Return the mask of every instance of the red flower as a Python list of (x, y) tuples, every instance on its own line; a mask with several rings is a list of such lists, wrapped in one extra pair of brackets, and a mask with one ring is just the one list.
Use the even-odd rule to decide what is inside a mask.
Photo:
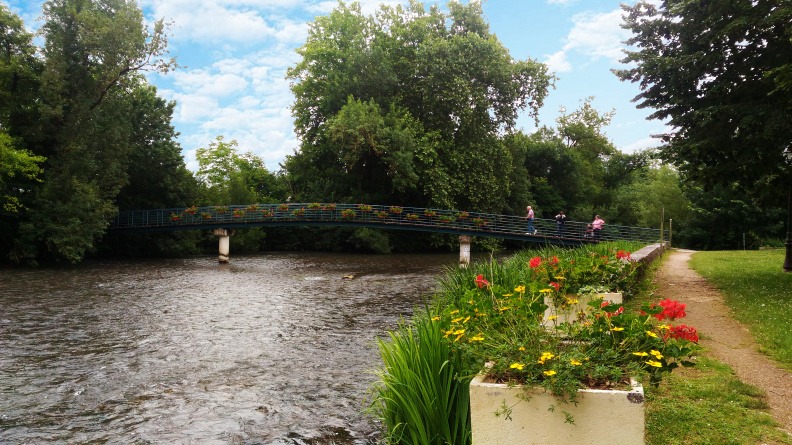
[(623, 250), (619, 250), (616, 254), (617, 259), (630, 259), (631, 257), (631, 253), (627, 251)]
[(697, 330), (693, 327), (685, 325), (679, 325), (675, 326), (672, 326), (667, 333), (666, 338), (671, 338), (688, 340), (697, 343), (699, 339), (697, 332)]
[[(621, 306), (614, 312), (606, 312), (607, 317), (610, 318), (613, 316), (617, 316), (623, 313), (624, 312), (624, 308), (625, 307)], [(606, 300), (601, 303), (601, 308), (609, 305), (612, 304), (611, 302)]]
[(551, 260), (550, 259), (550, 264), (554, 266), (558, 264), (559, 262), (559, 260), (557, 256), (553, 256)]
[(539, 267), (537, 266), (541, 265), (542, 261), (541, 257), (533, 257), (529, 262), (529, 267), (533, 269)]
[[(659, 302), (659, 306), (663, 307), (663, 311), (653, 316), (662, 321), (662, 320), (667, 319), (673, 320), (679, 318), (684, 318), (686, 315), (685, 309), (686, 305), (675, 300), (670, 300), (672, 299), (668, 298)], [(653, 303), (652, 307), (657, 307)]]
[(475, 279), (475, 283), (480, 289), (484, 287), (489, 287), (490, 283), (485, 279), (484, 278), (483, 274), (479, 274)]
[(560, 284), (556, 282), (550, 282), (549, 285), (555, 288), (555, 289), (557, 292), (560, 288)]

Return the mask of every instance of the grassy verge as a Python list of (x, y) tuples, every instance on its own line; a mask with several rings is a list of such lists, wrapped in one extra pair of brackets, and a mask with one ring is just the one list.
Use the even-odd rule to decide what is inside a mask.
[(784, 260), (784, 249), (755, 251), (729, 251), (697, 252), (693, 257), (690, 266), (715, 285), (725, 297), (726, 304), (734, 311), (734, 316), (741, 322), (748, 326), (761, 350), (776, 360), (787, 369), (792, 370), (792, 305), (792, 273), (785, 273), (781, 267)]
[[(657, 388), (647, 387), (646, 445), (753, 445), (757, 444), (792, 445), (792, 438), (777, 429), (777, 425), (768, 412), (764, 394), (761, 389), (742, 383), (727, 365), (707, 357), (706, 353), (697, 360), (697, 367), (685, 369), (671, 375)], [(630, 308), (638, 308), (641, 304), (653, 301), (651, 280), (664, 261), (665, 257), (649, 267), (640, 294), (625, 304)], [(730, 273), (736, 276), (741, 275), (735, 270)]]
[(673, 374), (658, 388), (647, 389), (646, 445), (725, 445), (792, 444), (792, 439), (776, 428), (776, 421), (768, 414), (763, 391), (753, 386), (742, 383), (728, 366), (706, 357), (701, 357), (697, 362), (697, 367)]

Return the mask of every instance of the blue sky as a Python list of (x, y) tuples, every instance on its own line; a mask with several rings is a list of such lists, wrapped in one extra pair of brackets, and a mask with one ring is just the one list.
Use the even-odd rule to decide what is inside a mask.
[[(173, 122), (188, 166), (195, 170), (194, 152), (197, 148), (205, 147), (219, 135), (238, 140), (240, 152), (251, 151), (262, 157), (271, 171), (278, 171), (280, 162), (299, 146), (289, 108), (293, 100), (284, 72), (299, 60), (295, 50), (305, 42), (308, 23), (317, 16), (329, 13), (336, 4), (334, 0), (141, 0), (148, 21), (161, 18), (173, 22), (169, 43), (170, 52), (183, 67), (167, 75), (150, 74), (149, 81), (158, 87), (160, 95), (178, 103)], [(638, 110), (630, 100), (639, 92), (637, 85), (619, 81), (611, 72), (611, 68), (625, 68), (618, 61), (622, 56), (623, 41), (630, 36), (621, 26), (620, 0), (486, 0), (483, 7), (490, 29), (510, 51), (513, 58), (523, 60), (529, 58), (546, 63), (558, 78), (540, 113), (541, 125), (553, 126), (562, 106), (571, 112), (587, 97), (594, 96), (593, 105), (602, 113), (615, 109), (613, 121), (604, 131), (618, 149), (626, 152), (657, 145), (650, 135), (666, 131), (662, 122), (645, 120), (652, 110)], [(30, 30), (38, 29), (42, 0), (1, 0), (23, 19)], [(404, 4), (407, 0), (359, 0), (364, 12), (373, 13), (380, 4)], [(525, 114), (518, 119), (518, 127), (527, 133), (537, 130), (534, 121)], [(425, 0), (425, 4), (446, 4), (445, 0)]]

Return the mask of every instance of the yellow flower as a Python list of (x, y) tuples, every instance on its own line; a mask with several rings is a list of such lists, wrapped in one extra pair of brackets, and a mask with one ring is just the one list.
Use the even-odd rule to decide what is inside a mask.
[(434, 318), (433, 316), (431, 320), (434, 321), (439, 321), (441, 318), (439, 316), (435, 316)]
[(579, 361), (574, 359), (571, 359), (570, 362), (570, 364), (574, 366), (578, 366), (582, 365), (582, 362)]
[(572, 299), (568, 297), (566, 297), (566, 302), (571, 305), (574, 304), (578, 304), (579, 302), (580, 301), (576, 299)]
[(524, 285), (520, 285), (515, 288), (514, 291), (520, 293), (524, 293), (525, 291), (525, 287)]
[(472, 317), (468, 316), (462, 321), (463, 324), (470, 320), (470, 318)]
[(445, 331), (444, 336), (444, 338), (446, 338), (454, 333), (454, 331), (452, 328), (451, 330)]
[(459, 312), (458, 308), (457, 310), (454, 310), (449, 313), (450, 314), (452, 315), (457, 313)]
[(657, 334), (651, 331), (646, 331), (646, 334), (651, 337), (656, 338), (658, 338)]
[(672, 327), (668, 325), (658, 325), (657, 328), (663, 330), (668, 330)]
[(465, 333), (465, 329), (460, 329), (453, 332), (454, 335), (461, 335)]
[(613, 331), (624, 331), (624, 328), (622, 327), (614, 327), (610, 329)]
[(480, 334), (479, 334), (475, 336), (470, 338), (470, 341), (483, 341), (484, 339), (484, 337)]
[(554, 279), (559, 280), (565, 280), (566, 278), (562, 276), (555, 276)]
[(538, 361), (538, 363), (543, 364), (548, 360), (552, 359), (556, 356), (553, 353), (549, 352), (543, 352), (541, 356)]
[(658, 359), (658, 360), (663, 358), (663, 356), (659, 351), (655, 350), (651, 350), (650, 352), (654, 357)]
[(503, 307), (498, 310), (501, 312), (511, 309), (509, 308), (511, 307), (506, 306), (507, 307)]
[(552, 289), (543, 289), (538, 292), (542, 293), (549, 293), (553, 291)]
[(510, 293), (506, 294), (501, 295), (504, 297), (510, 297), (514, 295)]
[(649, 355), (648, 353), (644, 352), (634, 352), (631, 354), (638, 356), (645, 357)]
[(523, 369), (525, 365), (521, 363), (514, 363), (510, 365), (510, 368), (513, 369), (521, 370)]
[(525, 351), (525, 348), (522, 346), (521, 346), (517, 349), (520, 351)]
[(552, 370), (547, 370), (549, 371), (544, 371), (543, 374), (548, 376), (552, 376), (556, 374), (556, 371)]
[(554, 320), (558, 318), (557, 315), (552, 315), (546, 318), (548, 319), (546, 320), (550, 321)]
[(662, 367), (662, 363), (655, 361), (651, 360), (644, 362), (647, 364), (654, 367)]
[(451, 323), (457, 323), (463, 319), (464, 318), (461, 317), (451, 320)]

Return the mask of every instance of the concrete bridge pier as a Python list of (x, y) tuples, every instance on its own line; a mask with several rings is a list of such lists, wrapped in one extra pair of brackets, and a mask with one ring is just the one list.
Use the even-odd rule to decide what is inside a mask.
[(460, 247), (460, 253), (459, 266), (463, 268), (468, 267), (470, 263), (471, 257), (471, 237), (467, 235), (459, 235)]
[(229, 263), (230, 247), (230, 237), (236, 232), (232, 229), (215, 228), (213, 232), (215, 236), (218, 236), (219, 240), (219, 250), (218, 263)]

